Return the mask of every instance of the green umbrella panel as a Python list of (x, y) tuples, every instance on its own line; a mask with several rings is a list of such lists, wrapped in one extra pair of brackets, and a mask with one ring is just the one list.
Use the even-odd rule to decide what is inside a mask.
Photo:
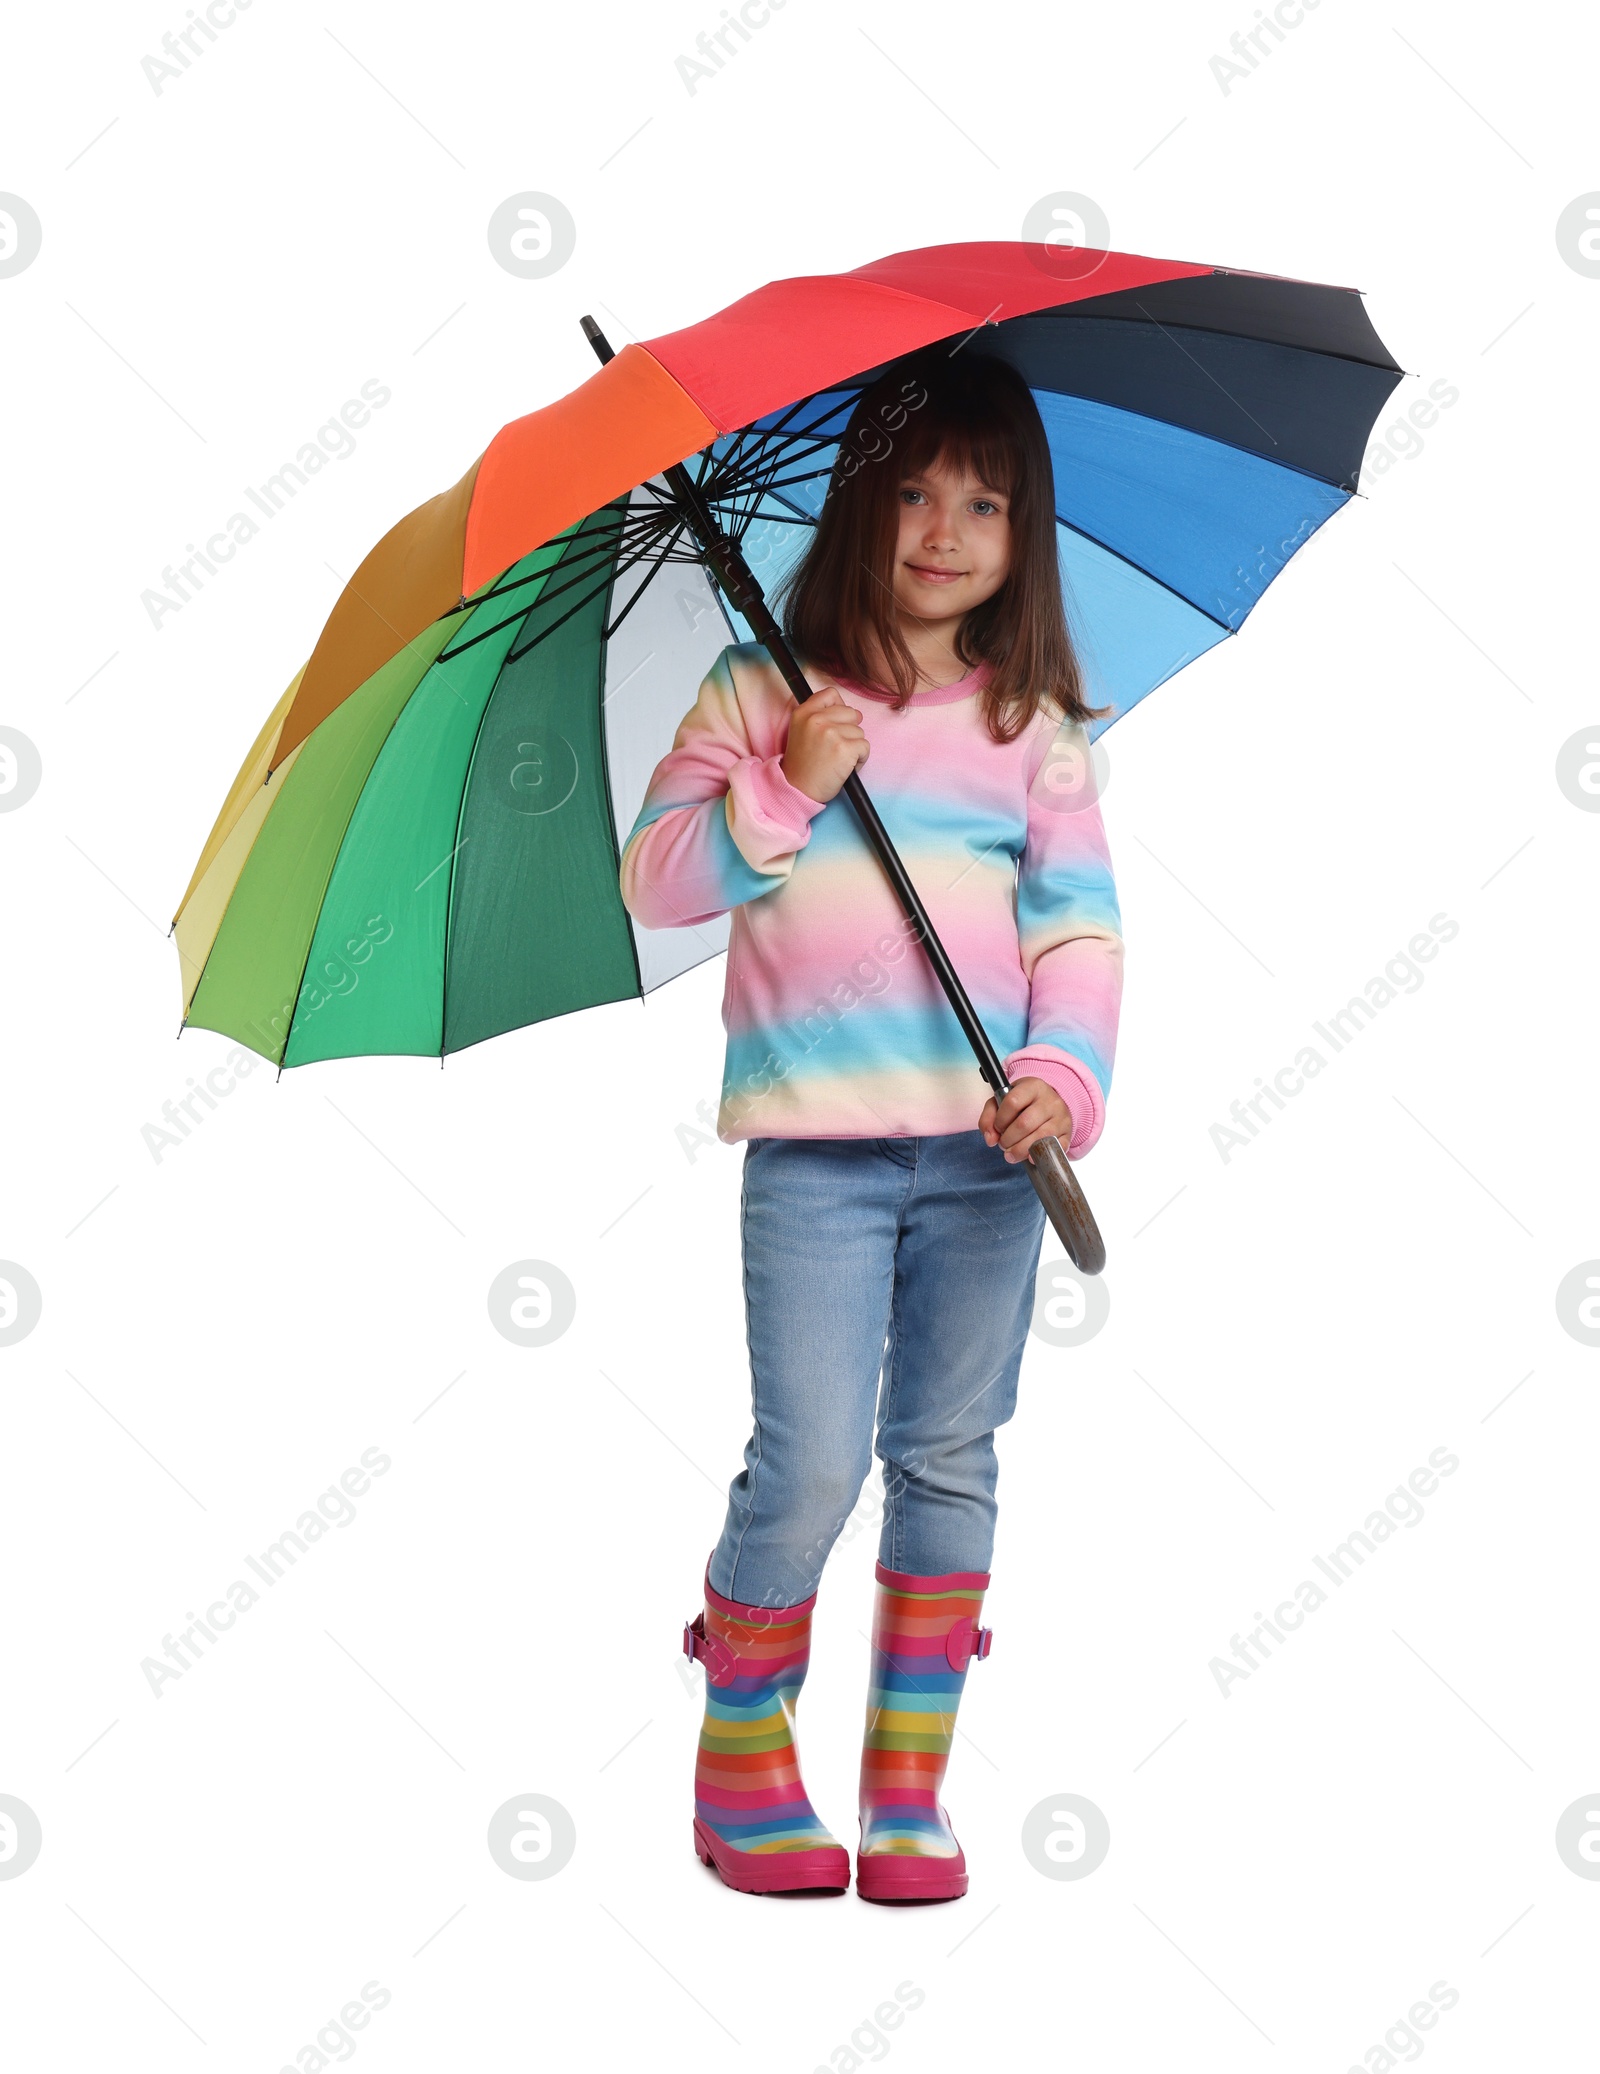
[[(619, 500), (537, 549), (463, 606), (417, 636), (333, 710), (270, 778), (264, 814), (250, 773), (271, 750), (270, 722), (229, 797), (233, 827), (213, 833), (211, 860), (188, 895), (177, 926), (190, 992), (184, 1024), (220, 1031), (282, 1066), (367, 1054), (442, 1055), (525, 1024), (643, 993), (726, 947), (726, 922), (637, 932), (618, 890), (619, 841), (632, 825), (650, 775), (712, 662), (734, 633), (702, 568), (636, 569), (626, 551), (626, 503)], [(633, 507), (652, 509), (655, 494), (642, 485)]]

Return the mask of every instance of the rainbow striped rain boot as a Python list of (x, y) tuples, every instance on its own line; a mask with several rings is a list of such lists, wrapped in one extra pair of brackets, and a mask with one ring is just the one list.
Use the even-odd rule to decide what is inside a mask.
[(684, 1627), (684, 1653), (706, 1666), (706, 1707), (696, 1762), (694, 1836), (696, 1853), (730, 1887), (745, 1893), (843, 1892), (849, 1887), (849, 1855), (815, 1814), (801, 1778), (794, 1733), (795, 1703), (808, 1666), (815, 1594), (798, 1605), (779, 1609), (742, 1605), (716, 1594), (706, 1578), (705, 1611)]
[(968, 1663), (989, 1654), (992, 1632), (978, 1623), (989, 1574), (976, 1572), (923, 1576), (895, 1572), (878, 1562), (870, 1683), (860, 1782), (861, 1838), (856, 1867), (858, 1893), (866, 1900), (892, 1902), (947, 1900), (967, 1893), (968, 1878), (964, 1857), (939, 1799)]

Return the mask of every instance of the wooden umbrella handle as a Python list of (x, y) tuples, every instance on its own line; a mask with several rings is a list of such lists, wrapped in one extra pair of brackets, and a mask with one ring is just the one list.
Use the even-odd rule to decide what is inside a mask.
[(1105, 1266), (1106, 1252), (1102, 1237), (1060, 1140), (1052, 1136), (1038, 1140), (1028, 1158), (1031, 1178), (1053, 1226), (1074, 1265), (1086, 1275), (1099, 1275)]

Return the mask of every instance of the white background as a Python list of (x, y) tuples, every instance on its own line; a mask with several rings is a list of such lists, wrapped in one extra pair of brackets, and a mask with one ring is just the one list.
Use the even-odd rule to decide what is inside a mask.
[[(1589, 598), (1596, 282), (1562, 260), (1556, 218), (1592, 187), (1593, 40), (1574, 14), (1513, 33), (1490, 11), (1324, 0), (1225, 93), (1209, 64), (1256, 9), (786, 5), (692, 95), (674, 65), (721, 8), (256, 4), (157, 95), (140, 68), (186, 8), (28, 9), (10, 27), (0, 182), (39, 212), (41, 256), (1, 285), (8, 660), (0, 719), (38, 746), (44, 782), (0, 827), (9, 990), (0, 1247), (44, 1292), (39, 1327), (0, 1354), (1, 1788), (38, 1814), (43, 1852), (0, 1892), (8, 2056), (27, 2068), (314, 2068), (316, 2032), (373, 1980), (391, 2000), (331, 2055), (380, 2066), (822, 2067), (1382, 2068), (1384, 2032), (1441, 1981), (1460, 1999), (1395, 2056), (1461, 2069), (1576, 2063), (1600, 1887), (1561, 1861), (1557, 1818), (1600, 1784), (1592, 1631), (1597, 1354), (1561, 1327), (1556, 1286), (1594, 1254), (1595, 818), (1561, 795), (1557, 752), (1597, 718)], [(689, 1852), (698, 1685), (676, 1652), (748, 1428), (734, 1148), (681, 1142), (721, 1077), (720, 960), (652, 996), (504, 1037), (448, 1061), (364, 1060), (250, 1077), (158, 1162), (141, 1133), (231, 1046), (180, 1021), (170, 917), (236, 766), (363, 553), (402, 513), (455, 480), (500, 427), (593, 371), (576, 318), (592, 309), (619, 343), (692, 322), (763, 281), (950, 240), (1017, 237), (1031, 204), (1061, 190), (1093, 198), (1120, 249), (1357, 285), (1408, 380), (1378, 428), (1440, 379), (1460, 398), (1293, 562), (1243, 629), (1109, 732), (1106, 814), (1129, 952), (1108, 1128), (1080, 1172), (1109, 1243), (1110, 1321), (1081, 1349), (1032, 1342), (1003, 1456), (991, 1658), (971, 1678), (946, 1794), (973, 1871), (967, 1899), (924, 1911), (747, 1899), (722, 1889)], [(799, 1725), (812, 1797), (851, 1843), (875, 1530), (862, 1516), (828, 1567)], [(140, 597), (370, 378), (394, 392), (357, 444), (158, 632)], [(157, 1700), (139, 1667), (371, 1447), (393, 1464), (326, 1540)], [(1460, 932), (1321, 1076), (1226, 1163), (1211, 1129), (1442, 911)], [(1272, 1659), (1223, 1696), (1209, 1667), (1439, 1447), (1460, 1467)], [(576, 255), (549, 279), (514, 279), (488, 252), (491, 210), (527, 188), (559, 195), (578, 224)], [(489, 1323), (489, 1281), (530, 1256), (571, 1277), (577, 1321), (545, 1351), (515, 1349)], [(493, 1811), (532, 1792), (571, 1811), (578, 1849), (554, 1878), (509, 1879), (485, 1848)], [(1022, 1852), (1023, 1818), (1065, 1792), (1104, 1810), (1112, 1849), (1088, 1878), (1046, 1878)], [(851, 2035), (905, 1981), (924, 1997), (895, 2033)]]

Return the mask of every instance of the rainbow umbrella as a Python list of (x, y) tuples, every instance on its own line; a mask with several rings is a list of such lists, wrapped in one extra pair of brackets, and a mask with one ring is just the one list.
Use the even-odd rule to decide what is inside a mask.
[(1093, 702), (1114, 707), (1091, 737), (1238, 626), (1297, 549), (1351, 497), (1372, 423), (1401, 375), (1352, 290), (1214, 267), (1046, 245), (985, 242), (904, 252), (842, 274), (775, 281), (695, 326), (623, 349), (572, 394), (505, 427), (459, 482), (404, 518), (363, 561), (245, 759), (202, 852), (173, 924), (183, 972), (184, 1023), (222, 1032), (284, 1067), (365, 1054), (442, 1055), (547, 1017), (646, 993), (726, 947), (727, 921), (659, 931), (637, 930), (619, 899), (619, 857), (653, 771), (715, 656), (752, 628), (709, 570), (666, 475), (686, 460), (705, 507), (768, 587), (805, 547), (858, 393), (887, 363), (920, 346), (972, 337), (1023, 372), (1039, 406), (1054, 462), (1061, 575)]

